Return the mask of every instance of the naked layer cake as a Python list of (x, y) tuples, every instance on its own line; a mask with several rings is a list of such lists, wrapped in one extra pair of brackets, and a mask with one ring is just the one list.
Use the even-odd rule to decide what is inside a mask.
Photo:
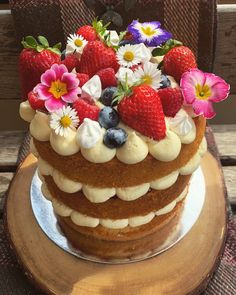
[(24, 47), (20, 56), (20, 67), (22, 94), (23, 101), (20, 106), (20, 116), (30, 123), (31, 143), (31, 151), (38, 159), (38, 173), (42, 183), (41, 189), (45, 198), (50, 200), (62, 230), (70, 243), (84, 253), (102, 258), (130, 258), (149, 253), (164, 243), (179, 224), (192, 173), (199, 167), (202, 158), (207, 149), (206, 141), (204, 136), (206, 121), (216, 115), (211, 104), (227, 98), (230, 86), (221, 78), (211, 73), (205, 73), (198, 69), (195, 57), (191, 49), (174, 39), (170, 33), (163, 29), (158, 21), (141, 23), (134, 19), (125, 32), (118, 33), (103, 25), (101, 21), (95, 20), (92, 25), (81, 26), (77, 32), (68, 37), (66, 48), (61, 54), (59, 43), (50, 48), (46, 38), (39, 36), (37, 40), (28, 35), (22, 42)]

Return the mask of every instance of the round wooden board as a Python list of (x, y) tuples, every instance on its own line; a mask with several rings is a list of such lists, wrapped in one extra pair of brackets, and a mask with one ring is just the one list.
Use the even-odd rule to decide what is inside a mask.
[(6, 205), (7, 212), (6, 219), (10, 240), (20, 261), (36, 284), (47, 293), (68, 295), (99, 294), (176, 294), (195, 294), (204, 289), (216, 265), (223, 250), (226, 230), (226, 204), (221, 171), (216, 160), (207, 152), (202, 162), (202, 167), (206, 181), (206, 196), (204, 206), (199, 219), (188, 234), (182, 240), (169, 250), (153, 258), (140, 262), (121, 265), (107, 265), (89, 262), (74, 257), (61, 249), (48, 239), (46, 235), (42, 232), (35, 219), (31, 208), (29, 191), (32, 177), (36, 167), (36, 159), (33, 155), (28, 156), (19, 169), (11, 185)]

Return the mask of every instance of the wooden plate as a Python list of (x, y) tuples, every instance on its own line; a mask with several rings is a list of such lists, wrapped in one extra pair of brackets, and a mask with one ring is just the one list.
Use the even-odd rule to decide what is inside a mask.
[(8, 196), (6, 206), (7, 213), (6, 218), (9, 237), (15, 251), (19, 259), (36, 284), (47, 293), (54, 294), (72, 295), (109, 294), (169, 294), (173, 295), (177, 294), (198, 293), (204, 289), (218, 261), (223, 250), (226, 231), (226, 202), (224, 194), (224, 184), (220, 166), (208, 152), (202, 160), (202, 167), (206, 182), (206, 196), (204, 206), (199, 219), (187, 235), (171, 249), (153, 258), (137, 263), (121, 265), (105, 265), (81, 260), (63, 251), (47, 238), (38, 225), (32, 213), (29, 190), (32, 177), (36, 168), (36, 159), (33, 155), (29, 155), (20, 167), (11, 185)]

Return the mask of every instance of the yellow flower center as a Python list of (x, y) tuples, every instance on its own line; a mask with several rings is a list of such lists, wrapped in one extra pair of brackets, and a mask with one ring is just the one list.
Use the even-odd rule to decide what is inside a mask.
[(144, 75), (142, 78), (144, 82), (144, 84), (151, 85), (153, 80), (151, 76), (149, 75)]
[(198, 83), (195, 87), (196, 95), (198, 99), (203, 100), (207, 100), (211, 95), (211, 91), (209, 86), (205, 84), (203, 86), (199, 84)]
[(58, 99), (65, 94), (67, 94), (68, 90), (67, 92), (67, 87), (66, 83), (61, 82), (60, 80), (56, 80), (51, 83), (51, 87), (49, 88), (49, 92), (53, 94), (54, 98)]
[(145, 27), (141, 27), (142, 32), (146, 35), (149, 36), (151, 36), (155, 34), (155, 30), (154, 30), (149, 26)]
[(69, 127), (70, 126), (72, 122), (71, 118), (65, 115), (66, 116), (63, 116), (60, 120), (60, 124), (65, 128)]
[(134, 55), (133, 52), (129, 51), (126, 51), (124, 54), (123, 58), (127, 61), (129, 62), (133, 60), (134, 59)]
[(74, 43), (77, 47), (81, 47), (83, 44), (83, 43), (80, 39), (76, 39), (74, 42)]

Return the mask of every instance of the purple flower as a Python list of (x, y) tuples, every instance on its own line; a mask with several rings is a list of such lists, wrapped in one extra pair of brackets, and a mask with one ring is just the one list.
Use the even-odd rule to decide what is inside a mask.
[(228, 97), (229, 93), (230, 86), (221, 78), (211, 73), (205, 73), (198, 69), (192, 69), (183, 74), (180, 83), (180, 85), (184, 99), (185, 104), (192, 105), (193, 110), (196, 115), (202, 115), (207, 118), (210, 119), (214, 117), (216, 113), (214, 111), (212, 104), (212, 102), (220, 102)]
[(132, 35), (134, 40), (138, 43), (143, 43), (148, 46), (155, 47), (153, 46), (158, 46), (170, 39), (172, 38), (172, 34), (160, 28), (161, 25), (159, 21), (147, 22), (141, 23), (136, 20), (132, 20), (134, 21), (128, 26), (128, 30)]
[(44, 100), (46, 109), (50, 112), (60, 109), (65, 106), (69, 103), (73, 103), (74, 101), (78, 99), (78, 94), (80, 94), (82, 90), (78, 87), (79, 85), (79, 81), (74, 73), (69, 73), (65, 65), (61, 64), (61, 65), (55, 64), (41, 76), (41, 82), (35, 87), (34, 91), (37, 92), (39, 99)]

